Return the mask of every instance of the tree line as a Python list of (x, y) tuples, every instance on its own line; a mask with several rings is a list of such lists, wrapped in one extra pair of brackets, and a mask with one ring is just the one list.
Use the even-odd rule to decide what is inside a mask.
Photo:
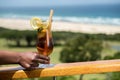
[[(63, 31), (59, 32), (52, 32), (54, 43), (55, 46), (60, 45), (64, 45), (66, 42), (67, 41), (77, 36), (84, 36), (89, 39), (104, 40), (116, 41), (120, 41), (120, 33), (112, 35), (102, 34), (92, 34), (80, 33), (66, 32)], [(14, 30), (0, 27), (0, 38), (5, 38), (6, 40), (10, 40), (15, 41), (16, 45), (16, 46), (20, 47), (18, 46), (22, 46), (21, 43), (22, 40), (25, 40), (27, 44), (26, 45), (26, 46), (30, 47), (28, 46), (33, 46), (33, 44), (31, 44), (33, 40), (34, 42), (36, 41), (37, 33), (36, 31), (32, 30), (21, 30), (23, 31), (18, 30)]]

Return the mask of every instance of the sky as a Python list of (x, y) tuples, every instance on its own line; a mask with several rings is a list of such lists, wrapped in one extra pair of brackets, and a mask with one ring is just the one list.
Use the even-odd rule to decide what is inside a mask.
[(83, 5), (94, 5), (109, 4), (120, 4), (120, 0), (0, 0), (0, 7), (28, 7), (43, 6), (69, 6), (80, 5), (78, 6)]

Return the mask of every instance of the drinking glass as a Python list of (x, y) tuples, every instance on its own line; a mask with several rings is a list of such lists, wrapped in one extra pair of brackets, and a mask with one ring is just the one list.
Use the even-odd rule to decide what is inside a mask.
[[(50, 16), (48, 23), (47, 20), (45, 23), (44, 21), (42, 25), (45, 27), (43, 27), (38, 29), (37, 32), (37, 41), (36, 45), (38, 52), (38, 53), (43, 55), (48, 56), (52, 53), (53, 49), (53, 41), (51, 29), (52, 19), (53, 12), (51, 9)], [(40, 64), (40, 67), (44, 67), (42, 68), (53, 66), (52, 64), (46, 64), (48, 65), (43, 64), (45, 65)]]

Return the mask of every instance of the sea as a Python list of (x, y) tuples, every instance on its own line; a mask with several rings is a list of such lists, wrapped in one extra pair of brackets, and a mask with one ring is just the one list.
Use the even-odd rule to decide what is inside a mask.
[(115, 4), (113, 5), (98, 5), (82, 6), (56, 6), (40, 7), (39, 6), (33, 7), (0, 7), (0, 18), (8, 18), (25, 19), (29, 19), (35, 16), (38, 17), (42, 18), (44, 20), (48, 19), (49, 15), (50, 8), (54, 10), (54, 14), (53, 19), (55, 21), (63, 21), (81, 23), (99, 24), (104, 24), (115, 25), (120, 26), (120, 4)]

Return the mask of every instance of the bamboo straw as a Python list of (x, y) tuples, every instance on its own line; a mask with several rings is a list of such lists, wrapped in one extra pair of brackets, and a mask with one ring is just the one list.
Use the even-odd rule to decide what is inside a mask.
[(49, 32), (51, 30), (52, 22), (53, 10), (51, 8), (49, 18)]

